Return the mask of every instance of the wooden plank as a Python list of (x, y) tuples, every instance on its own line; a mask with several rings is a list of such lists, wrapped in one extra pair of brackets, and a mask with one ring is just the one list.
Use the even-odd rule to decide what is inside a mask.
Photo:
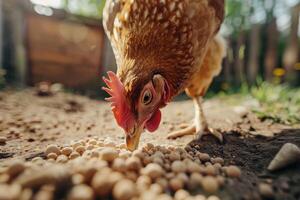
[(31, 67), (32, 84), (42, 81), (58, 82), (70, 87), (75, 87), (83, 85), (96, 78), (98, 78), (101, 64), (103, 41), (103, 30), (94, 26), (89, 26), (72, 22), (59, 20), (55, 18), (40, 16), (29, 14), (27, 17), (27, 34), (28, 56)]
[(32, 72), (34, 75), (32, 78), (33, 83), (37, 83), (43, 81), (48, 81), (54, 83), (56, 82), (61, 83), (68, 87), (78, 87), (87, 84), (91, 81), (98, 78), (99, 74), (97, 70), (89, 68), (89, 69), (86, 68), (80, 65), (75, 66), (75, 65), (70, 66), (60, 65), (53, 63), (35, 62), (32, 66)]

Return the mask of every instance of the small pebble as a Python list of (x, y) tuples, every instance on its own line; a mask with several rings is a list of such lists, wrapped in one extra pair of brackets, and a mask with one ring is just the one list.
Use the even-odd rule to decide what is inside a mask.
[(268, 184), (264, 183), (260, 183), (258, 187), (259, 189), (260, 194), (264, 197), (267, 198), (272, 198), (274, 196), (274, 192), (272, 186)]

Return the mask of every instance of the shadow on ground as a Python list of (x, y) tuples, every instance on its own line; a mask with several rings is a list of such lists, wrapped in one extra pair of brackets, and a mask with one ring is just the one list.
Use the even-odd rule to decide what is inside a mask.
[(187, 148), (191, 147), (201, 152), (205, 152), (213, 156), (224, 158), (226, 164), (233, 164), (239, 166), (242, 170), (243, 173), (241, 178), (237, 180), (229, 180), (221, 192), (222, 199), (247, 199), (251, 200), (258, 199), (263, 199), (260, 195), (258, 189), (258, 184), (262, 182), (272, 183), (274, 191), (274, 197), (270, 199), (283, 200), (287, 199), (296, 200), (300, 199), (300, 162), (297, 163), (285, 169), (272, 173), (267, 170), (267, 167), (276, 154), (285, 143), (292, 143), (300, 146), (300, 129), (287, 129), (273, 137), (268, 138), (260, 136), (243, 138), (237, 133), (229, 133), (225, 135), (225, 140), (223, 145), (220, 145), (216, 139), (209, 136), (204, 137), (201, 142), (197, 141), (192, 141), (187, 147)]

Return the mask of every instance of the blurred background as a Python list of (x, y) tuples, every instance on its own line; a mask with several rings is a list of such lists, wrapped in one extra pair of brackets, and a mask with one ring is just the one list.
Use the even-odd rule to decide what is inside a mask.
[[(92, 96), (100, 95), (101, 75), (108, 70), (115, 70), (116, 66), (114, 58), (109, 42), (104, 33), (101, 21), (102, 12), (105, 2), (104, 0), (0, 0), (0, 87), (11, 85), (18, 87), (33, 86), (43, 81), (51, 83), (60, 83), (69, 89), (79, 91)], [(211, 94), (218, 91), (229, 92), (236, 91), (266, 82), (277, 84), (286, 84), (297, 88), (300, 84), (300, 29), (299, 22), (300, 4), (299, 0), (227, 0), (226, 7), (226, 20), (221, 30), (228, 43), (228, 53), (224, 63), (222, 74), (217, 78), (211, 89)]]

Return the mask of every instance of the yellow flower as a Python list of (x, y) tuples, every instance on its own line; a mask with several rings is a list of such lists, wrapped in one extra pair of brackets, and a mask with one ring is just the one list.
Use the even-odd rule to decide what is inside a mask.
[(296, 63), (294, 67), (296, 70), (300, 70), (300, 63)]
[(276, 68), (275, 70), (274, 68), (273, 75), (277, 77), (281, 77), (285, 75), (286, 71), (282, 68)]

